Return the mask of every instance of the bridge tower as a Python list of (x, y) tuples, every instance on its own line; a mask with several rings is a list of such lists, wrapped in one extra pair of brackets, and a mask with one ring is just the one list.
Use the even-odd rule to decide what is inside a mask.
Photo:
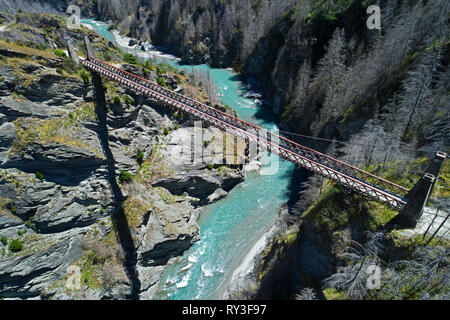
[(424, 209), (435, 184), (443, 163), (447, 156), (446, 153), (438, 151), (435, 156), (435, 158), (431, 160), (426, 172), (412, 189), (407, 196), (408, 200), (407, 204), (403, 210), (391, 221), (391, 224), (396, 224), (397, 226), (409, 228), (414, 228), (421, 217)]
[(77, 54), (75, 49), (74, 49), (72, 41), (70, 37), (66, 35), (65, 34), (65, 39), (68, 53), (69, 53), (70, 58), (74, 61), (76, 65), (79, 65), (79, 59), (78, 54)]
[(84, 39), (85, 49), (88, 61), (89, 59), (89, 57), (96, 57), (95, 52), (93, 49), (88, 36), (86, 35), (84, 35)]

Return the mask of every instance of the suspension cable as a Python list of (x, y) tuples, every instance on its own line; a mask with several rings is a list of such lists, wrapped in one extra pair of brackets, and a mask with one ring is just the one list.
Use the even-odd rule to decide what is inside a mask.
[[(332, 139), (321, 138), (308, 135), (300, 134), (297, 133), (280, 130), (279, 131), (280, 133), (287, 134), (292, 136), (296, 136), (310, 139), (315, 140), (330, 142), (334, 142), (347, 145), (358, 145), (367, 147), (371, 147), (386, 148), (386, 145), (377, 144), (373, 144), (351, 143), (347, 141)], [(422, 152), (435, 154), (436, 152), (435, 150), (427, 149), (419, 149), (408, 147), (400, 146), (400, 148), (411, 150), (419, 152)]]

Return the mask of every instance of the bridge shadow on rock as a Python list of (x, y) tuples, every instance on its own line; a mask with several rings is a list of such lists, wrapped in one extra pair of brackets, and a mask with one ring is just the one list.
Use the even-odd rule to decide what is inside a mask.
[(99, 126), (98, 136), (106, 159), (107, 171), (107, 179), (111, 188), (116, 206), (112, 216), (113, 222), (116, 227), (118, 237), (125, 254), (124, 266), (127, 274), (131, 282), (131, 299), (138, 300), (141, 285), (136, 268), (137, 258), (137, 254), (126, 217), (122, 207), (122, 204), (125, 199), (117, 182), (116, 177), (116, 167), (114, 157), (108, 143), (108, 133), (106, 107), (106, 100), (101, 78), (99, 74), (92, 72), (92, 82), (94, 86), (94, 90), (96, 107), (96, 112), (98, 116)]

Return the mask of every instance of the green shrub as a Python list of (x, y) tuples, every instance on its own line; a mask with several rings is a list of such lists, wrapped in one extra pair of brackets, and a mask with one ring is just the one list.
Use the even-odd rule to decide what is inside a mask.
[(158, 77), (157, 80), (157, 84), (163, 87), (166, 87), (167, 85), (164, 79), (160, 77)]
[(124, 102), (128, 105), (131, 105), (132, 101), (132, 99), (127, 95), (126, 94), (123, 98)]
[(156, 69), (156, 73), (158, 77), (159, 77), (165, 73), (163, 69), (161, 67), (157, 66)]
[(7, 245), (8, 241), (7, 237), (6, 236), (2, 236), (0, 240), (1, 241), (3, 245)]
[(9, 250), (13, 252), (19, 252), (21, 251), (23, 247), (23, 243), (19, 240), (16, 239), (12, 240), (9, 246)]
[(36, 178), (42, 181), (44, 180), (44, 174), (38, 171), (35, 173)]
[(133, 175), (130, 173), (126, 171), (123, 171), (123, 169), (120, 173), (119, 177), (119, 181), (121, 184), (125, 182), (129, 182), (133, 179)]
[(83, 81), (85, 85), (88, 85), (91, 81), (91, 75), (88, 71), (83, 69), (79, 73), (79, 75)]
[(148, 78), (149, 74), (149, 73), (146, 67), (145, 66), (142, 70), (144, 77), (144, 78)]
[(166, 137), (169, 133), (169, 129), (168, 128), (164, 128), (163, 131), (163, 133)]
[(70, 58), (66, 56), (63, 57), (62, 68), (63, 70), (70, 74), (75, 74), (79, 68), (74, 61)]
[(208, 164), (207, 167), (208, 170), (212, 170), (214, 168), (214, 164)]
[(113, 103), (117, 104), (121, 103), (121, 100), (119, 96), (114, 96), (113, 99)]
[(138, 59), (133, 55), (128, 53), (125, 53), (123, 56), (124, 61), (130, 64), (138, 65), (139, 63)]
[(101, 54), (102, 56), (102, 60), (107, 61), (111, 61), (112, 59), (112, 57), (110, 53), (106, 52), (102, 52)]
[(142, 150), (138, 149), (137, 152), (137, 162), (139, 165), (143, 165), (142, 164), (144, 160), (144, 152), (143, 154)]
[(224, 105), (225, 109), (232, 111), (234, 110), (230, 105), (226, 104)]
[(154, 70), (155, 68), (150, 61), (151, 60), (147, 60), (145, 64), (145, 68), (149, 70)]
[(61, 57), (66, 56), (65, 52), (63, 50), (59, 49), (55, 49), (54, 48), (53, 53), (59, 57)]
[(15, 202), (13, 201), (11, 201), (6, 204), (6, 208), (12, 213), (15, 214), (17, 211), (17, 207), (15, 206)]

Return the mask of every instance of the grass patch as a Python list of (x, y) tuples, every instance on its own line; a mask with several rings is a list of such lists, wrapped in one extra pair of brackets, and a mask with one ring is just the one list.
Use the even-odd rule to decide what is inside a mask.
[(98, 116), (96, 112), (94, 103), (85, 103), (80, 107), (69, 113), (69, 117), (72, 121), (76, 122), (85, 121), (94, 122), (98, 121)]
[(164, 177), (169, 177), (173, 175), (173, 171), (167, 164), (166, 160), (159, 150), (159, 147), (156, 147), (153, 151), (151, 155), (142, 163), (141, 168), (137, 175), (136, 180), (140, 183), (153, 183), (156, 179)]
[(102, 283), (101, 278), (101, 266), (99, 265), (98, 258), (93, 252), (89, 251), (85, 253), (80, 263), (81, 271), (81, 285), (91, 288), (101, 288)]
[(119, 280), (120, 281), (126, 280), (126, 275), (124, 274), (123, 265), (124, 254), (117, 240), (117, 237), (115, 231), (110, 232), (101, 240), (97, 239), (98, 233), (98, 228), (90, 231), (88, 235), (83, 240), (83, 257), (74, 264), (78, 265), (81, 269), (81, 283), (84, 288), (101, 289), (109, 288), (110, 287)]
[(26, 98), (21, 94), (17, 92), (13, 92), (11, 96), (16, 102), (25, 102), (26, 100)]
[(128, 199), (124, 202), (123, 207), (124, 212), (130, 228), (138, 228), (142, 224), (142, 220), (146, 213), (150, 211), (153, 207), (152, 204), (142, 199), (136, 197), (134, 198)]
[(17, 135), (12, 145), (10, 154), (20, 154), (20, 152), (28, 146), (35, 143), (41, 144), (56, 143), (67, 146), (92, 151), (97, 157), (102, 158), (100, 151), (86, 144), (83, 140), (76, 138), (80, 129), (69, 117), (66, 119), (48, 119), (44, 120), (34, 119), (18, 119), (14, 121)]
[(64, 51), (60, 49), (55, 49), (52, 51), (56, 56), (61, 57), (65, 57), (66, 55)]
[(168, 191), (162, 188), (156, 188), (158, 194), (161, 198), (166, 204), (174, 204), (176, 201), (177, 197), (173, 195)]
[(285, 238), (285, 242), (288, 247), (291, 247), (293, 245), (297, 238), (298, 234), (298, 232), (293, 231), (289, 231), (291, 232), (288, 232)]
[(324, 295), (327, 300), (347, 300), (347, 296), (346, 293), (342, 292), (339, 291), (334, 288), (327, 288), (323, 290)]
[(33, 57), (44, 58), (57, 59), (58, 57), (52, 52), (46, 50), (38, 49), (23, 45), (17, 44), (19, 43), (8, 42), (2, 39), (0, 39), (0, 50), (6, 50), (18, 53), (19, 55), (23, 55)]

